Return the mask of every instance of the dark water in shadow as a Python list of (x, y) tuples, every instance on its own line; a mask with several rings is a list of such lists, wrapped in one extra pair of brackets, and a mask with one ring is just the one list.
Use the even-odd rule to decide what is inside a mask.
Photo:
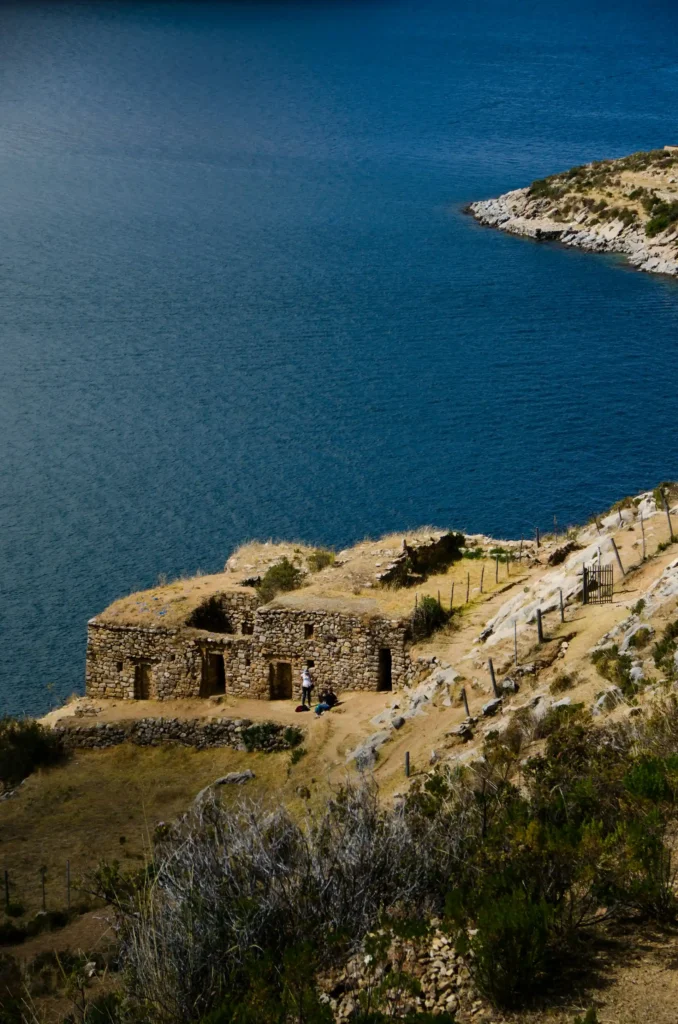
[(674, 3), (603, 2), (382, 2), (346, 3), (3, 4), (0, 13), (0, 709), (38, 710), (82, 684), (85, 620), (122, 592), (155, 583), (158, 573), (218, 569), (234, 544), (249, 537), (286, 536), (339, 545), (370, 534), (427, 522), (517, 536), (539, 525), (579, 520), (622, 495), (677, 474), (678, 286), (626, 270), (610, 259), (535, 244), (482, 229), (460, 212), (462, 205), (585, 160), (678, 142), (677, 10)]

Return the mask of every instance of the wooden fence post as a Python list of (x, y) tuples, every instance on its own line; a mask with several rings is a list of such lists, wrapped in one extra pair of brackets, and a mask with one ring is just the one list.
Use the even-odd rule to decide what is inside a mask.
[(480, 592), (482, 595), (483, 591), (484, 569), (484, 564), (481, 569), (480, 586)]
[(518, 620), (514, 619), (514, 653), (515, 667), (518, 668), (518, 657), (517, 634), (517, 621)]
[(622, 576), (626, 576), (622, 563), (618, 549), (615, 541), (613, 537), (610, 537), (611, 542), (618, 565)]
[(4, 874), (5, 903), (5, 909), (9, 913), (10, 903), (9, 874), (7, 869), (5, 869)]
[(454, 587), (455, 585), (453, 580), (451, 587), (450, 606), (450, 612), (454, 611), (453, 610), (454, 592)]
[(499, 571), (499, 556), (498, 552), (496, 556), (495, 573), (495, 581), (496, 585), (498, 583)]
[(536, 548), (539, 549), (540, 545), (540, 531), (538, 526), (536, 529)]
[(673, 529), (672, 524), (668, 502), (663, 487), (661, 490), (661, 495), (667, 519), (669, 529), (670, 541), (673, 542), (675, 538), (674, 537)]
[(544, 642), (543, 626), (542, 621), (542, 613), (540, 607), (536, 611), (537, 630), (538, 636), (538, 641), (540, 644)]
[(561, 622), (565, 622), (565, 612), (564, 607), (563, 592), (562, 588), (559, 588), (559, 596), (560, 608)]
[(467, 695), (465, 687), (464, 687), (461, 694), (464, 705), (467, 718), (470, 718), (470, 712), (468, 702)]
[(43, 865), (40, 870), (41, 877), (42, 897), (42, 910), (46, 912), (46, 894), (45, 883), (46, 869)]
[(468, 605), (470, 593), (470, 572), (467, 572), (467, 579), (466, 598), (466, 602)]
[(642, 558), (644, 562), (646, 558), (646, 542), (643, 516), (641, 511), (640, 516), (640, 520), (642, 539)]
[(405, 751), (405, 757), (404, 764), (405, 776), (409, 778), (410, 774), (410, 755), (409, 751)]
[(495, 697), (499, 697), (499, 693), (496, 681), (494, 668), (492, 659), (490, 658), (488, 661), (488, 666), (491, 678), (492, 687), (493, 691)]
[(67, 860), (66, 873), (66, 887), (67, 905), (67, 909), (70, 909), (71, 901), (71, 887), (70, 864), (70, 860)]

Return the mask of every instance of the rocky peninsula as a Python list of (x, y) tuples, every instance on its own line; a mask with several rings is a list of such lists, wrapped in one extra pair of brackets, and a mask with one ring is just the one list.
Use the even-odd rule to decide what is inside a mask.
[(530, 186), (510, 191), (496, 198), (470, 204), (468, 211), (482, 224), (536, 240), (553, 241), (595, 252), (611, 252), (623, 254), (633, 266), (643, 271), (678, 276), (678, 146), (666, 146), (661, 149), (637, 153), (622, 158), (589, 163), (533, 182)]

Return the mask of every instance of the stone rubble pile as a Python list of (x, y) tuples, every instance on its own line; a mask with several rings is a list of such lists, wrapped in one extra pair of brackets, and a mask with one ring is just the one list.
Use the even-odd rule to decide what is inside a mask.
[[(364, 952), (353, 957), (342, 969), (330, 972), (320, 979), (321, 997), (330, 1007), (337, 1024), (350, 1020), (357, 1008), (369, 1000), (370, 1004), (387, 1006), (397, 1019), (415, 1011), (425, 1011), (432, 1014), (455, 1013), (462, 1007), (475, 1013), (482, 1005), (474, 988), (469, 970), (464, 960), (458, 956), (450, 939), (436, 927), (425, 939), (408, 939), (394, 938), (382, 963)], [(402, 975), (408, 976), (404, 983)]]

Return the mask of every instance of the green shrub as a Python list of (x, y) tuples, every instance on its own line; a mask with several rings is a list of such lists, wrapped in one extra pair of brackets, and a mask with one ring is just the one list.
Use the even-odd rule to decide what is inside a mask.
[(246, 749), (249, 751), (270, 749), (275, 740), (279, 737), (281, 729), (277, 723), (269, 722), (263, 722), (250, 725), (243, 730), (242, 736)]
[(308, 565), (312, 572), (317, 572), (333, 564), (335, 561), (336, 556), (334, 552), (328, 549), (315, 548), (307, 558)]
[(644, 609), (646, 605), (645, 599), (641, 598), (632, 606), (631, 610), (632, 614), (640, 615)]
[(283, 731), (282, 736), (283, 742), (290, 748), (297, 748), (303, 739), (303, 730), (296, 726), (287, 726)]
[(559, 672), (551, 683), (549, 689), (552, 695), (558, 694), (566, 691), (572, 688), (578, 680), (578, 673), (569, 673)]
[(631, 647), (640, 650), (647, 646), (651, 636), (652, 632), (650, 628), (644, 627), (639, 629), (631, 635), (628, 642)]
[(653, 237), (667, 229), (678, 221), (678, 201), (669, 202), (658, 200), (651, 205), (651, 215), (645, 226), (646, 236)]
[(430, 596), (424, 596), (419, 600), (412, 617), (412, 631), (414, 639), (421, 639), (429, 636), (438, 629), (448, 623), (451, 617), (451, 613), (443, 608), (436, 599)]
[(594, 1007), (590, 1007), (586, 1012), (583, 1018), (579, 1016), (575, 1017), (574, 1024), (600, 1024), (596, 1009)]
[(665, 628), (660, 639), (654, 644), (652, 653), (656, 667), (661, 669), (669, 679), (674, 679), (678, 671), (675, 660), (675, 656), (678, 645), (678, 619), (673, 622), (668, 624)]
[(306, 749), (302, 746), (297, 746), (292, 750), (290, 758), (290, 767), (292, 767), (299, 763), (307, 753)]
[(601, 648), (593, 652), (591, 659), (598, 673), (607, 680), (619, 686), (625, 696), (632, 696), (637, 692), (638, 687), (631, 677), (631, 671), (633, 663), (630, 655), (620, 653), (617, 645), (615, 644), (609, 647)]
[(38, 768), (57, 764), (65, 758), (65, 754), (60, 737), (34, 720), (28, 719), (18, 719), (10, 716), (0, 717), (0, 782), (6, 787), (16, 785)]
[(264, 575), (257, 588), (260, 599), (265, 603), (270, 602), (279, 592), (288, 592), (297, 589), (302, 585), (304, 578), (304, 573), (285, 556), (281, 561), (270, 567)]
[(473, 955), (474, 975), (481, 990), (496, 1004), (507, 1007), (519, 1005), (536, 989), (545, 968), (548, 948), (551, 912), (544, 900), (533, 902), (522, 889), (512, 889), (502, 896), (490, 891), (481, 901), (475, 916), (475, 934), (469, 941), (470, 950)]

